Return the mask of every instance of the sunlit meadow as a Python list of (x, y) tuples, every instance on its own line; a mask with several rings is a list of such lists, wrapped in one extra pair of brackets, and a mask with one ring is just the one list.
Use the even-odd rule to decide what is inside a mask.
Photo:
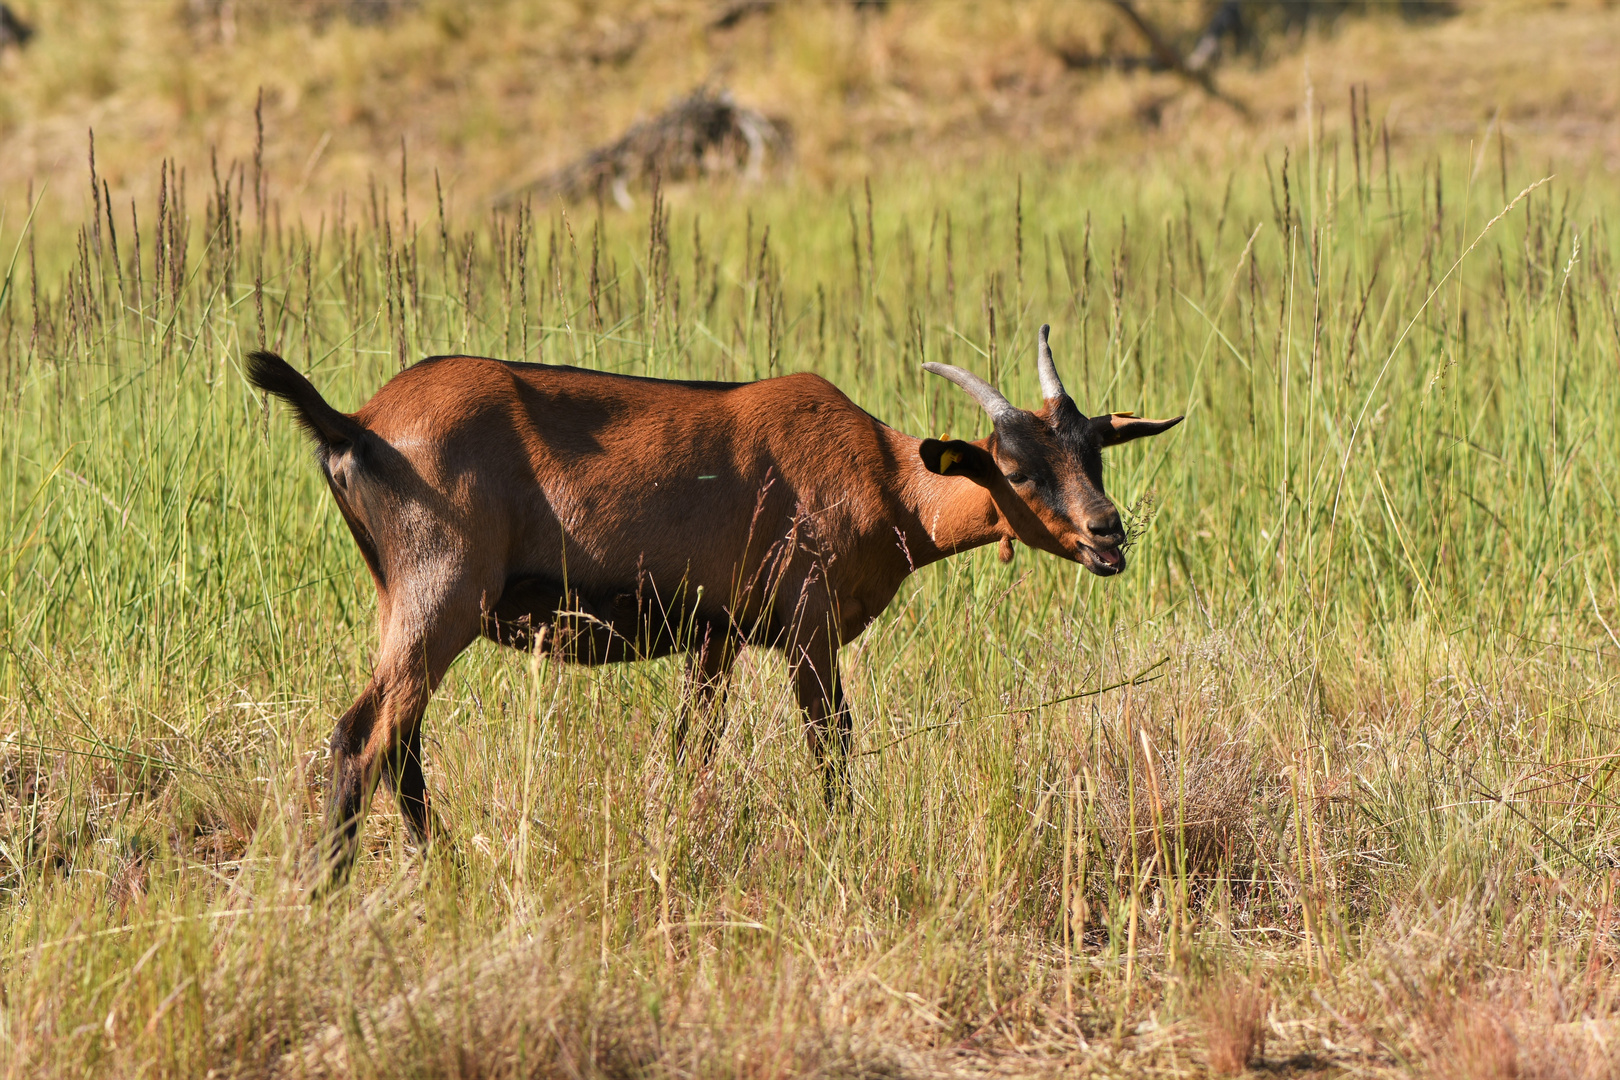
[[(1482, 1077), (1616, 1073), (1615, 768), (1620, 337), (1611, 187), (1533, 170), (1500, 147), (1392, 161), (1376, 117), (1327, 115), (1293, 151), (1212, 168), (1005, 161), (997, 169), (893, 171), (851, 187), (726, 185), (638, 193), (635, 209), (528, 205), (496, 215), (447, 203), (431, 169), (410, 161), (312, 217), (281, 212), (283, 178), (248, 162), (153, 166), (159, 197), (130, 205), (87, 173), (79, 232), (34, 229), (18, 199), (0, 223), (3, 559), (0, 563), (0, 1066), (8, 1076), (735, 1076), (1274, 1070)], [(297, 877), (319, 819), (327, 731), (367, 678), (374, 635), (371, 581), (293, 422), (244, 383), (242, 353), (268, 344), (347, 410), (421, 355), (458, 351), (656, 376), (744, 380), (814, 370), (879, 418), (915, 434), (983, 435), (983, 413), (919, 364), (942, 359), (989, 376), (1019, 404), (1036, 403), (1034, 333), (1042, 321), (1079, 407), (1188, 417), (1172, 434), (1109, 452), (1106, 483), (1132, 524), (1132, 568), (1109, 581), (1025, 548), (1006, 566), (990, 547), (920, 572), (843, 659), (856, 719), (852, 808), (825, 809), (779, 655), (749, 651), (737, 668), (715, 767), (676, 766), (669, 738), (681, 697), (678, 659), (582, 670), (481, 642), (455, 664), (425, 722), (429, 788), (453, 842), (420, 858), (380, 798), (350, 887), (310, 904)]]

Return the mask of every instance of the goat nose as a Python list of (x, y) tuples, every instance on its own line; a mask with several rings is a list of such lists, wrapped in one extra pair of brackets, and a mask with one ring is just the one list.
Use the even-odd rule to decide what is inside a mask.
[(1117, 511), (1112, 508), (1106, 512), (1094, 515), (1087, 521), (1087, 528), (1094, 536), (1103, 537), (1123, 537), (1123, 529), (1121, 519)]

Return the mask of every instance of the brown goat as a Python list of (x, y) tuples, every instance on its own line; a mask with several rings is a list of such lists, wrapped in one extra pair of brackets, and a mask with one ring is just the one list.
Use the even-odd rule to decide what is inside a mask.
[[(1022, 411), (977, 376), (946, 364), (923, 365), (967, 390), (993, 419), (994, 433), (975, 442), (913, 438), (873, 418), (822, 377), (801, 373), (748, 384), (670, 381), (466, 356), (431, 357), (398, 374), (352, 416), (332, 408), (303, 376), (271, 352), (250, 354), (247, 375), (256, 386), (287, 401), (313, 439), (322, 471), (376, 583), (381, 644), (372, 680), (335, 726), (322, 881), (342, 880), (354, 855), (358, 828), (377, 779), (391, 783), (413, 840), (426, 844), (435, 830), (422, 773), (420, 723), (430, 696), (452, 662), (477, 636), (591, 665), (687, 652), (690, 708), (714, 712), (741, 644), (783, 649), (830, 799), (840, 787), (851, 724), (838, 678), (837, 651), (880, 615), (910, 572), (950, 555), (998, 540), (1008, 560), (1014, 539), (1110, 576), (1124, 570), (1124, 528), (1101, 483), (1101, 448), (1165, 430), (1181, 420), (1150, 421), (1119, 413), (1086, 418), (1062, 389), (1041, 327), (1039, 361), (1044, 408)], [(717, 724), (704, 723), (703, 755), (712, 753)], [(684, 740), (688, 710), (682, 709), (675, 744)]]

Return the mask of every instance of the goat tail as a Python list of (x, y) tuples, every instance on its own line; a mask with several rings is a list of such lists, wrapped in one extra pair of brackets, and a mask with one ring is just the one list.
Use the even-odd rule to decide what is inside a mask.
[(271, 352), (261, 350), (250, 353), (246, 359), (248, 380), (259, 389), (282, 399), (293, 408), (297, 421), (324, 452), (348, 446), (358, 448), (366, 442), (369, 435), (368, 430), (354, 418), (332, 407), (306, 378), (281, 357)]

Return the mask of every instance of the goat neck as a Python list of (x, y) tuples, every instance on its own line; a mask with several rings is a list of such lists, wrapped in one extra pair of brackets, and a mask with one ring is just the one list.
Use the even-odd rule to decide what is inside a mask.
[[(922, 440), (895, 430), (891, 435), (895, 443), (893, 458), (897, 463), (896, 489), (901, 513), (896, 528), (902, 532), (914, 568), (920, 568), (956, 554), (994, 542), (1014, 540), (1015, 532), (990, 489), (965, 477), (936, 475), (925, 468), (917, 452)], [(993, 434), (972, 444), (990, 451)]]

